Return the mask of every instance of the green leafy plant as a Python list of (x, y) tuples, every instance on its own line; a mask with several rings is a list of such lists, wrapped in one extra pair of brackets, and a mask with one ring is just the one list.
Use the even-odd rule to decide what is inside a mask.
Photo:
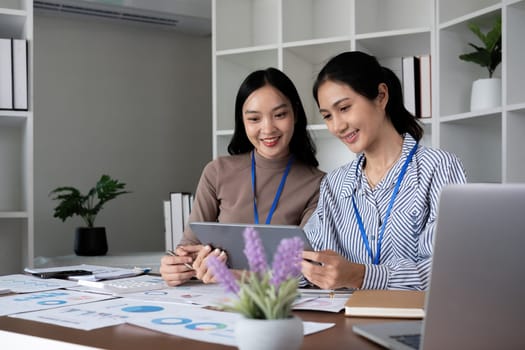
[(482, 33), (480, 27), (474, 23), (468, 23), (469, 28), (481, 41), (484, 45), (484, 47), (479, 46), (472, 43), (468, 44), (477, 51), (460, 55), (459, 58), (462, 60), (475, 63), (487, 69), (489, 73), (489, 78), (492, 78), (494, 71), (501, 62), (502, 53), (501, 52), (501, 18), (498, 18), (490, 31), (486, 34)]
[(55, 196), (51, 199), (59, 201), (59, 203), (54, 209), (54, 213), (53, 217), (59, 218), (63, 221), (70, 217), (77, 215), (81, 217), (89, 228), (94, 227), (95, 218), (102, 208), (105, 203), (121, 195), (129, 192), (124, 190), (126, 184), (114, 179), (107, 175), (102, 175), (94, 187), (90, 189), (87, 195), (83, 195), (79, 190), (71, 186), (59, 187), (51, 191), (50, 194)]

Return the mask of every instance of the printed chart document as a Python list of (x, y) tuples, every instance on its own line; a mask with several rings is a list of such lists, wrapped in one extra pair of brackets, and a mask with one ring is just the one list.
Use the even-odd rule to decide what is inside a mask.
[[(85, 330), (89, 330), (126, 323), (165, 333), (201, 341), (234, 346), (235, 342), (233, 333), (235, 323), (241, 316), (235, 313), (216, 311), (181, 305), (119, 298), (80, 305), (73, 305), (47, 310), (17, 314), (9, 317), (12, 317), (53, 324), (65, 327)], [(315, 333), (333, 327), (334, 323), (303, 322), (305, 335)]]
[[(201, 341), (232, 346), (236, 346), (236, 342), (234, 336), (234, 329), (236, 321), (242, 316), (236, 313), (223, 312), (185, 306), (167, 305), (165, 309), (161, 310), (153, 317), (144, 313), (129, 319), (127, 323), (165, 333)], [(304, 335), (312, 334), (333, 327), (334, 323), (303, 322)]]
[(219, 307), (232, 302), (236, 299), (236, 296), (225, 292), (223, 287), (218, 284), (205, 284), (199, 281), (190, 281), (182, 285), (153, 291), (146, 291), (126, 294), (125, 297), (129, 299), (176, 304), (180, 304), (188, 306), (204, 307), (208, 306)]
[(55, 290), (53, 291), (39, 292), (6, 296), (0, 297), (0, 316), (11, 315), (30, 311), (50, 309), (54, 308), (93, 302), (111, 298), (110, 296), (92, 293), (87, 293), (65, 290)]
[(345, 309), (345, 305), (348, 299), (354, 291), (353, 289), (343, 289), (333, 290), (314, 288), (299, 288), (300, 297), (294, 302), (292, 309), (295, 310), (305, 310), (329, 312), (337, 313)]
[[(180, 307), (172, 312), (164, 312), (160, 314), (154, 319), (143, 317), (131, 318), (127, 323), (165, 333), (201, 341), (232, 346), (236, 346), (236, 342), (234, 336), (234, 330), (235, 322), (240, 318), (239, 314), (208, 310), (204, 309), (187, 307)], [(331, 323), (303, 322), (304, 332), (305, 335), (312, 334), (332, 327), (336, 324)]]
[(30, 275), (16, 274), (10, 275), (0, 276), (0, 290), (6, 290), (6, 292), (21, 293), (26, 293), (44, 291), (72, 287), (77, 285), (77, 282), (58, 279), (41, 279)]
[(116, 299), (107, 300), (81, 305), (69, 305), (49, 310), (43, 310), (12, 315), (10, 317), (18, 318), (57, 325), (65, 327), (83, 330), (91, 330), (125, 323), (126, 321), (136, 313), (145, 312), (151, 312), (156, 309), (148, 303), (140, 302), (132, 302), (118, 298)]
[[(237, 298), (234, 294), (226, 293), (221, 285), (217, 284), (206, 284), (191, 281), (180, 286), (172, 287), (156, 290), (145, 291), (133, 293), (128, 293), (122, 296), (130, 299), (186, 305), (198, 307), (221, 307), (232, 304)], [(300, 292), (300, 296), (294, 303), (293, 310), (308, 310), (338, 313), (345, 308), (345, 304), (351, 292), (334, 294), (331, 298), (329, 295), (330, 291), (318, 290), (314, 294), (310, 288), (308, 293), (304, 293)]]
[(405, 318), (423, 318), (425, 313), (424, 311), (425, 295), (425, 291), (397, 290), (357, 290), (349, 298), (345, 306), (345, 316), (368, 317), (382, 317)]
[(328, 312), (337, 313), (345, 309), (346, 298), (314, 297), (301, 297), (296, 301), (292, 307), (293, 310), (306, 310)]

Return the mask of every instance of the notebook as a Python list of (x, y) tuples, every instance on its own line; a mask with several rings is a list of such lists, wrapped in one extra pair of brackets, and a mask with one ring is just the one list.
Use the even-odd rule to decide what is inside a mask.
[(425, 291), (403, 290), (356, 290), (351, 295), (345, 305), (345, 315), (356, 317), (382, 317), (405, 318), (424, 318)]
[[(525, 184), (467, 184), (447, 186), (442, 192), (439, 205), (430, 287), (426, 299), (426, 315), (424, 321), (409, 321), (354, 325), (353, 331), (390, 349), (420, 349), (426, 350), (443, 349), (525, 349), (523, 330), (525, 323), (525, 276), (523, 259), (525, 246)], [(410, 347), (404, 343), (415, 339), (416, 347)], [(416, 340), (421, 333), (421, 341)]]
[(228, 258), (228, 267), (235, 269), (249, 269), (248, 262), (244, 254), (244, 241), (243, 232), (248, 227), (252, 227), (258, 232), (263, 244), (265, 250), (267, 261), (271, 264), (272, 259), (277, 247), (282, 239), (286, 238), (299, 237), (303, 240), (305, 250), (310, 250), (312, 249), (306, 236), (301, 227), (290, 225), (233, 224), (212, 222), (191, 222), (190, 227), (202, 244), (208, 244), (226, 251)]

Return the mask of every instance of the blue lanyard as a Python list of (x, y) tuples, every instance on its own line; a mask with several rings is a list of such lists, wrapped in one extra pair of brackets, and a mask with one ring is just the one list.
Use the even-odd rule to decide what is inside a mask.
[[(283, 175), (279, 186), (276, 193), (270, 210), (266, 219), (265, 224), (270, 224), (273, 214), (276, 208), (286, 181), (286, 179), (290, 170), (294, 158), (295, 157), (291, 156), (288, 162)], [(253, 196), (254, 218), (255, 224), (259, 224), (259, 218), (257, 206), (256, 201), (256, 185), (255, 187), (256, 179), (256, 166), (254, 152), (256, 151), (252, 151), (252, 159), (251, 166), (252, 188)]]
[[(352, 196), (352, 202), (354, 210), (360, 231), (363, 242), (369, 255), (373, 262), (373, 264), (378, 265), (380, 261), (381, 247), (382, 240), (393, 205), (399, 191), (400, 185), (406, 173), (408, 165), (412, 159), (415, 152), (417, 148), (418, 144), (416, 143), (410, 152), (402, 167), (391, 197), (380, 231), (377, 243), (377, 253), (374, 259), (373, 255), (366, 233), (362, 218), (357, 207), (354, 199), (355, 195)], [(356, 170), (356, 175), (359, 168), (359, 164), (363, 157), (361, 157), (357, 165)]]

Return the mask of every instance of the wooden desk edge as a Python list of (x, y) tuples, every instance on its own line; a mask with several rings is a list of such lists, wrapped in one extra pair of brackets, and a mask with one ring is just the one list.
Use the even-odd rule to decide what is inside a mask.
[[(202, 342), (158, 332), (144, 328), (126, 324), (102, 328), (90, 331), (85, 331), (48, 324), (3, 316), (0, 319), (0, 329), (13, 332), (89, 346), (94, 347), (119, 350), (125, 350), (141, 348), (166, 349), (172, 350), (175, 346), (181, 346), (186, 349), (232, 349), (232, 347)], [(343, 312), (337, 313), (306, 311), (298, 311), (294, 313), (305, 321), (336, 323), (334, 327), (327, 330), (306, 336), (301, 349), (313, 349), (328, 348), (332, 350), (343, 349), (382, 349), (378, 346), (359, 336), (352, 331), (352, 325), (362, 323), (383, 322), (387, 319), (357, 318), (345, 317)]]

